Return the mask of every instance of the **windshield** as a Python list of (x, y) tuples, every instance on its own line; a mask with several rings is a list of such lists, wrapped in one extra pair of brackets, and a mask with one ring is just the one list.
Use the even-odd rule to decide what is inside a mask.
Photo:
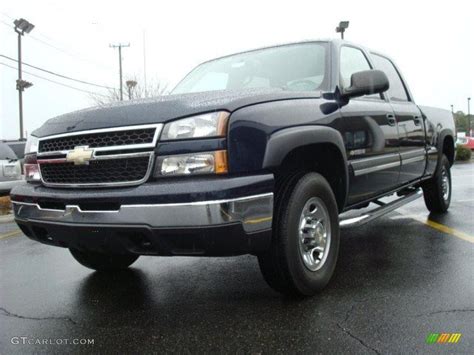
[(175, 87), (172, 94), (191, 93), (206, 91), (257, 88), (280, 88), (285, 90), (302, 91), (310, 91), (321, 89), (325, 83), (326, 53), (326, 43), (312, 43), (298, 44), (275, 47), (238, 54), (218, 59), (201, 64), (192, 71)]

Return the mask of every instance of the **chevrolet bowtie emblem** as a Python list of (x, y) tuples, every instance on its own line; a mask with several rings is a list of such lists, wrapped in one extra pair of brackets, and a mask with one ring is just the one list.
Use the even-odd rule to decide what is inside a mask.
[(93, 155), (94, 151), (93, 149), (87, 149), (90, 147), (86, 146), (76, 146), (73, 150), (68, 152), (66, 158), (67, 162), (73, 162), (75, 166), (76, 165), (88, 165), (90, 160), (91, 160)]

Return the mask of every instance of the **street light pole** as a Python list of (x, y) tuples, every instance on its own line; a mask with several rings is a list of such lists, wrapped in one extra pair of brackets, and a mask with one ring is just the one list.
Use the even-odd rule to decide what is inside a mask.
[(112, 48), (118, 48), (119, 58), (119, 74), (120, 86), (119, 84), (120, 92), (120, 101), (123, 101), (123, 88), (122, 69), (122, 47), (130, 47), (130, 44), (125, 44), (127, 45), (122, 44), (112, 45), (112, 44), (108, 46)]
[(470, 137), (471, 135), (471, 125), (470, 108), (470, 102), (471, 98), (469, 97), (467, 98), (468, 108), (468, 133)]
[(29, 33), (35, 26), (22, 18), (21, 18), (14, 21), (14, 29), (18, 36), (18, 78), (16, 82), (16, 88), (19, 93), (19, 117), (20, 135), (20, 139), (24, 139), (23, 116), (23, 99), (22, 94), (25, 89), (32, 86), (33, 84), (23, 80), (22, 77), (22, 53), (21, 40), (24, 33)]
[(344, 34), (345, 30), (349, 27), (349, 21), (340, 21), (339, 26), (335, 28), (337, 33), (341, 33), (341, 39), (344, 40)]
[(23, 90), (20, 86), (19, 84), (22, 80), (22, 71), (21, 42), (22, 33), (18, 32), (18, 75), (17, 88), (19, 95), (19, 122), (20, 136), (20, 140), (24, 138), (23, 135), (24, 130), (23, 129), (23, 100), (22, 96)]

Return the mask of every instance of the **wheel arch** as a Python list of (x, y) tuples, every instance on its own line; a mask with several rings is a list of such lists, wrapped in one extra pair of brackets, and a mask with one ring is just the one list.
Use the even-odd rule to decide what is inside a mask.
[(339, 211), (343, 210), (345, 206), (348, 192), (348, 169), (344, 143), (341, 134), (333, 128), (321, 126), (300, 126), (286, 129), (279, 131), (272, 135), (268, 141), (263, 162), (263, 168), (274, 172), (278, 181), (278, 176), (299, 170), (314, 171), (319, 173), (324, 176), (331, 186), (335, 195)]
[(444, 129), (446, 130), (441, 131), (439, 135), (438, 142), (438, 158), (437, 167), (441, 162), (443, 154), (447, 156), (451, 167), (454, 163), (455, 155), (455, 144), (454, 135), (453, 131), (449, 129)]

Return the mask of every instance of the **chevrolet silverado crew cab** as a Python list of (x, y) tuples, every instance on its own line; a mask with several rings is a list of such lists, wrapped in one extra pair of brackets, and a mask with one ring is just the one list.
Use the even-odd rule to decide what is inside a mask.
[[(111, 271), (128, 267), (141, 255), (224, 256), (250, 254), (257, 256), (263, 276), (272, 288), (286, 294), (313, 295), (329, 282), (335, 268), (340, 240), (340, 227), (356, 226), (369, 221), (423, 194), (428, 210), (443, 213), (449, 208), (451, 194), (450, 168), (453, 164), (455, 128), (451, 112), (417, 105), (400, 71), (390, 58), (377, 52), (340, 40), (307, 42), (263, 48), (208, 61), (193, 69), (168, 96), (125, 102), (75, 112), (51, 119), (34, 132), (27, 142), (25, 161), (26, 181), (11, 192), (16, 221), (26, 236), (41, 243), (68, 248), (78, 262), (91, 269)], [(389, 203), (379, 200), (394, 194)], [(377, 208), (363, 208), (373, 202)]]

